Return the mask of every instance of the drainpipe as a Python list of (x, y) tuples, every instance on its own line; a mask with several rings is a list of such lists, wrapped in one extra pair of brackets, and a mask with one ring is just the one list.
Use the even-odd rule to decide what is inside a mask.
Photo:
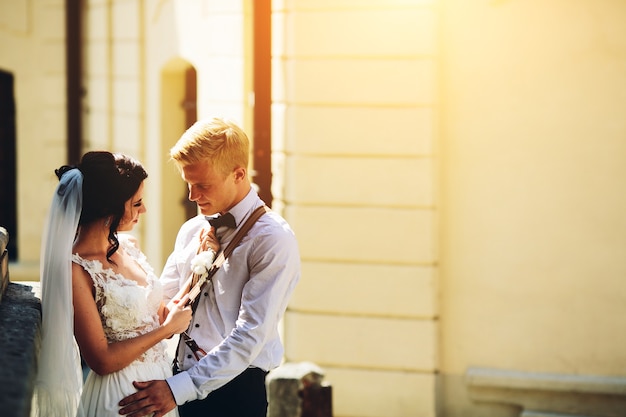
[(254, 125), (253, 148), (254, 168), (256, 174), (254, 181), (259, 187), (259, 195), (266, 204), (271, 207), (273, 197), (271, 191), (272, 174), (271, 167), (271, 4), (271, 0), (257, 0), (253, 2), (254, 14), (254, 68), (253, 73), (254, 103)]
[(82, 82), (81, 77), (82, 70), (81, 63), (81, 4), (82, 0), (66, 0), (65, 4), (66, 30), (66, 86), (67, 106), (66, 110), (67, 138), (67, 163), (72, 164), (78, 163), (82, 154), (82, 142), (81, 138), (82, 132), (81, 86)]

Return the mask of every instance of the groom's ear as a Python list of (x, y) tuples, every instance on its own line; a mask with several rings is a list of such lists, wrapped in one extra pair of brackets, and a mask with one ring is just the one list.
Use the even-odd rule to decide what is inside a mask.
[(241, 167), (236, 167), (233, 172), (234, 176), (235, 182), (239, 182), (245, 179), (247, 174), (247, 170), (245, 168)]

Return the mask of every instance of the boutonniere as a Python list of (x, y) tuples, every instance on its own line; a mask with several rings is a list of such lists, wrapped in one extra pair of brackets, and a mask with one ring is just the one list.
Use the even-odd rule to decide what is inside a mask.
[(199, 236), (199, 241), (200, 243), (195, 256), (190, 262), (190, 267), (191, 273), (189, 290), (190, 300), (194, 301), (208, 277), (210, 272), (214, 268), (213, 263), (216, 257), (216, 254), (219, 249), (219, 243), (213, 234), (209, 230), (201, 229)]
[(207, 277), (212, 264), (215, 257), (215, 252), (211, 249), (199, 252), (192, 260), (191, 263), (191, 269), (194, 274), (198, 276), (199, 279), (203, 279)]

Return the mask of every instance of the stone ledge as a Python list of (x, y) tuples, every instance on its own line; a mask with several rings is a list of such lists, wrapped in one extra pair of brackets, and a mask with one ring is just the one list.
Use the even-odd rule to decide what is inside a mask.
[(527, 411), (523, 411), (520, 417), (585, 417), (583, 416), (578, 415), (562, 414), (560, 413), (558, 414), (542, 412)]
[(14, 283), (8, 283), (4, 297), (0, 305), (0, 357), (0, 402), (0, 416), (28, 417), (30, 413), (32, 395), (37, 366), (36, 362), (40, 344), (41, 318), (41, 306), (40, 301), (33, 292), (33, 287)]
[(513, 405), (521, 408), (521, 417), (624, 417), (626, 408), (626, 377), (534, 373), (486, 368), (470, 368), (466, 373), (466, 383), (471, 399), (478, 402), (487, 402)]

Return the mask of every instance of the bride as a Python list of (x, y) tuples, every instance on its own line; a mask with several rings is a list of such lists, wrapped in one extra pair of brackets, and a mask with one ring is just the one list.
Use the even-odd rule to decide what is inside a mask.
[[(117, 232), (130, 232), (146, 209), (143, 203), (143, 188), (147, 173), (138, 162), (127, 156), (101, 151), (86, 153), (78, 166), (63, 166), (55, 171), (60, 181), (54, 194), (42, 247), (41, 283), (42, 287), (42, 339), (33, 409), (35, 415), (67, 417), (82, 416), (118, 416), (119, 400), (136, 391), (131, 382), (171, 377), (171, 363), (166, 354), (165, 339), (186, 330), (192, 315), (184, 297), (177, 303), (163, 304), (161, 285), (133, 236)], [(201, 245), (217, 251), (219, 246), (212, 232), (204, 235)], [(90, 370), (84, 385), (80, 363), (79, 350)], [(178, 416), (174, 410), (166, 416)]]

